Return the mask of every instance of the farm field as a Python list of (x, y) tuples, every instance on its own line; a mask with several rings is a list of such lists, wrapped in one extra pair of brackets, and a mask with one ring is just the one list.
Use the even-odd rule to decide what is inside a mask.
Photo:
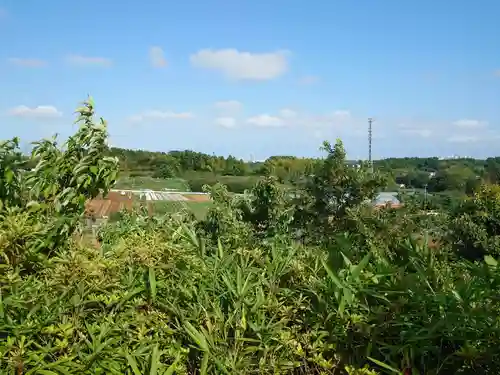
[(210, 201), (193, 201), (154, 201), (149, 203), (154, 215), (157, 216), (162, 216), (166, 214), (176, 213), (185, 211), (193, 213), (197, 219), (204, 219), (208, 211), (214, 204)]
[(136, 176), (138, 177), (121, 176), (114, 187), (116, 189), (129, 189), (133, 190), (137, 189), (164, 190), (174, 190), (181, 191), (185, 192), (190, 190), (189, 186), (186, 181), (180, 178), (171, 178), (167, 179), (159, 178), (155, 178), (148, 176)]
[(212, 203), (210, 197), (206, 194), (201, 194), (153, 191), (129, 190), (114, 189), (104, 197), (100, 196), (86, 203), (87, 211), (97, 218), (110, 217), (123, 210), (131, 211), (140, 209), (142, 207), (147, 207), (149, 214), (155, 216), (162, 216), (169, 213), (182, 212), (182, 211), (191, 212), (199, 219), (203, 219)]

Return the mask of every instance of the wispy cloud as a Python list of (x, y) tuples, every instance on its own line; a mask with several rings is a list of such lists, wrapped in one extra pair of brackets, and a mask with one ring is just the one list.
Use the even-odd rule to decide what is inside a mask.
[(192, 119), (196, 116), (193, 113), (189, 112), (160, 111), (160, 110), (149, 110), (151, 111), (146, 111), (140, 114), (135, 115), (129, 118), (130, 121), (135, 122), (157, 121), (176, 120), (181, 120)]
[(278, 127), (283, 126), (285, 125), (285, 121), (281, 118), (276, 116), (274, 116), (267, 114), (263, 114), (255, 116), (254, 116), (247, 119), (247, 123), (255, 126), (262, 127)]
[(108, 58), (102, 57), (94, 57), (78, 55), (69, 55), (64, 59), (67, 63), (74, 66), (85, 67), (89, 67), (93, 66), (98, 67), (110, 67), (112, 64), (112, 60)]
[(61, 117), (62, 113), (56, 107), (49, 105), (43, 105), (35, 107), (29, 107), (24, 105), (20, 105), (9, 110), (7, 112), (8, 115), (15, 117), (34, 118), (39, 119), (54, 118)]
[(458, 120), (453, 122), (453, 123), (456, 127), (463, 128), (480, 128), (484, 127), (488, 125), (488, 122), (474, 119), (462, 119)]
[(12, 57), (14, 58), (8, 58), (7, 60), (10, 64), (15, 65), (21, 67), (27, 67), (34, 68), (43, 67), (47, 65), (48, 65), (46, 61), (41, 59), (33, 58), (16, 58)]
[(316, 114), (301, 113), (289, 108), (283, 108), (273, 115), (264, 113), (248, 118), (246, 122), (252, 125), (261, 127), (296, 126), (308, 128), (338, 127), (349, 127), (353, 128), (354, 124), (350, 111), (346, 110), (336, 110), (332, 112), (320, 115)]
[(218, 50), (204, 49), (190, 56), (190, 62), (194, 67), (217, 71), (221, 72), (228, 78), (236, 80), (250, 80), (261, 81), (274, 79), (284, 74), (288, 69), (288, 61), (289, 51), (280, 51), (261, 53), (244, 52), (236, 49), (222, 49)]
[(401, 130), (401, 133), (418, 136), (420, 137), (427, 138), (433, 135), (433, 131), (429, 129), (424, 129), (426, 128), (422, 129), (405, 129)]
[(240, 113), (243, 108), (243, 104), (240, 102), (236, 100), (229, 100), (225, 101), (219, 101), (215, 103), (214, 102), (214, 107), (218, 110), (221, 115), (230, 116), (234, 116)]
[(162, 48), (158, 46), (152, 46), (149, 51), (149, 55), (150, 61), (152, 66), (158, 68), (162, 68), (167, 66), (167, 60), (166, 60), (164, 52)]
[(236, 119), (232, 117), (220, 117), (215, 119), (215, 124), (226, 128), (232, 128), (236, 126)]
[(297, 116), (297, 112), (293, 110), (288, 108), (284, 108), (279, 111), (280, 117), (284, 118), (285, 119), (291, 119), (296, 117)]
[(468, 135), (453, 135), (455, 136), (451, 136), (446, 140), (449, 142), (456, 143), (460, 143), (477, 142), (482, 139), (478, 136)]

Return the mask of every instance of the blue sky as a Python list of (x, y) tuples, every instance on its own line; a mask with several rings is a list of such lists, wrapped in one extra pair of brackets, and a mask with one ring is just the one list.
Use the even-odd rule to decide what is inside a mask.
[(500, 2), (496, 0), (468, 1), (429, 1), (363, 0), (339, 1), (229, 0), (139, 1), (123, 0), (119, 2), (90, 0), (75, 3), (61, 0), (0, 0), (0, 139), (19, 136), (26, 142), (59, 133), (63, 137), (73, 133), (72, 112), (88, 93), (94, 97), (99, 114), (108, 119), (112, 145), (153, 150), (191, 149), (211, 153), (259, 159), (278, 154), (309, 156), (319, 155), (318, 149), (323, 139), (334, 140), (339, 137), (344, 141), (350, 158), (367, 158), (367, 117), (375, 117), (373, 157), (470, 155), (477, 157), (499, 155), (500, 131), (500, 53), (498, 21)]

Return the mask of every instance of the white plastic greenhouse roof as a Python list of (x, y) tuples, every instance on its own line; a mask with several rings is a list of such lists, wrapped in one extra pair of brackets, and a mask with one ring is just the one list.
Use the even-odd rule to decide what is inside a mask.
[(393, 205), (397, 205), (401, 204), (401, 203), (397, 197), (397, 193), (395, 192), (382, 192), (377, 195), (373, 202), (376, 205), (382, 205), (388, 203), (389, 203)]

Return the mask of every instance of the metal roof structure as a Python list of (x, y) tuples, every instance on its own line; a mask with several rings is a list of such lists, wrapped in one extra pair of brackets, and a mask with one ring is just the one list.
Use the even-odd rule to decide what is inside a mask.
[(400, 206), (401, 204), (400, 200), (397, 197), (398, 193), (396, 192), (380, 192), (372, 202), (375, 206), (379, 206), (389, 204), (393, 206)]

